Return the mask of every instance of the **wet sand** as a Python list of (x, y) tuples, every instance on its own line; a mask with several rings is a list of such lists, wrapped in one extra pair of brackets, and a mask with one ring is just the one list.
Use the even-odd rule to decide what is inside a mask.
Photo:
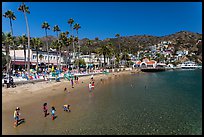
[[(61, 80), (61, 82), (47, 81), (49, 82), (38, 82), (40, 83), (22, 85), (15, 88), (7, 89), (3, 89), (2, 98), (2, 134), (63, 134), (64, 130), (60, 131), (62, 129), (56, 127), (62, 127), (63, 125), (70, 126), (69, 129), (72, 130), (76, 130), (70, 127), (77, 127), (76, 125), (80, 123), (80, 119), (84, 118), (86, 117), (83, 112), (88, 111), (89, 108), (88, 105), (84, 105), (84, 103), (88, 103), (93, 100), (94, 92), (89, 92), (88, 85), (90, 81), (90, 75), (85, 77), (79, 77), (79, 84), (75, 84), (73, 89), (71, 86), (70, 81), (66, 80)], [(106, 84), (111, 79), (115, 79), (123, 75), (128, 75), (132, 73), (129, 71), (125, 71), (123, 72), (106, 74), (94, 75), (95, 85), (96, 90), (98, 86), (106, 86), (101, 83)], [(13, 112), (17, 106), (21, 108), (21, 118), (25, 118), (25, 123), (23, 123), (16, 128), (13, 127)], [(42, 109), (42, 104), (47, 101), (49, 110), (50, 111), (51, 106), (55, 106), (57, 118), (53, 122), (49, 114), (45, 119)], [(63, 111), (62, 106), (65, 104), (70, 104), (72, 112), (68, 113)], [(65, 86), (70, 93), (64, 91)], [(68, 130), (65, 134), (69, 134)], [(76, 123), (76, 118), (79, 123)], [(69, 117), (65, 119), (65, 117)]]

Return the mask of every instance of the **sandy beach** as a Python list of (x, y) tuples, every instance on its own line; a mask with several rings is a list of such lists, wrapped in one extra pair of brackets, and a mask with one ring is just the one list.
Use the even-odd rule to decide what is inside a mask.
[[(32, 84), (19, 85), (15, 88), (11, 88), (7, 89), (3, 87), (2, 90), (2, 134), (28, 134), (32, 132), (32, 134), (39, 134), (32, 131), (38, 130), (37, 129), (38, 125), (44, 127), (38, 122), (44, 119), (42, 109), (42, 104), (47, 101), (48, 107), (55, 106), (57, 110), (57, 115), (63, 115), (62, 105), (67, 104), (71, 104), (71, 108), (74, 112), (76, 109), (80, 109), (80, 103), (83, 103), (83, 100), (85, 100), (88, 94), (88, 84), (90, 81), (90, 76), (79, 77), (79, 84), (74, 84), (74, 88), (71, 88), (70, 81), (61, 79), (61, 82), (49, 81), (40, 82)], [(94, 75), (95, 87), (99, 86), (101, 83), (109, 80), (123, 75), (127, 75), (133, 73), (138, 73), (137, 69), (136, 71), (132, 71), (114, 72), (114, 73)], [(17, 106), (21, 108), (22, 117), (26, 119), (26, 122), (22, 124), (17, 128), (13, 128), (13, 112)], [(50, 119), (47, 123), (46, 127), (53, 126), (52, 122)], [(72, 115), (79, 116), (80, 114), (69, 113)], [(65, 86), (70, 93), (64, 91)], [(44, 134), (50, 134), (45, 132)]]

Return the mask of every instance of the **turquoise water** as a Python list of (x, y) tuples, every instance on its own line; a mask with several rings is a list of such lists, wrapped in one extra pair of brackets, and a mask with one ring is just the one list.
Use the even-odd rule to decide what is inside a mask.
[[(18, 128), (10, 130), (10, 134), (59, 134), (66, 135), (70, 134), (81, 135), (126, 135), (130, 134), (135, 135), (202, 135), (202, 70), (180, 70), (178, 71), (169, 71), (153, 73), (133, 74), (125, 76), (118, 75), (101, 82), (96, 82), (94, 91), (90, 92), (85, 88), (82, 90), (71, 93), (74, 96), (61, 94), (59, 96), (53, 97), (48, 101), (54, 100), (58, 103), (57, 110), (57, 119), (51, 122), (50, 118), (39, 117), (39, 121), (35, 120), (31, 121), (27, 120), (27, 122)], [(71, 107), (72, 113), (67, 113), (60, 109), (61, 105), (65, 103), (64, 101), (72, 102)], [(75, 101), (75, 96), (80, 96), (80, 101)], [(44, 102), (40, 102), (41, 105)]]
[(110, 135), (114, 134), (119, 135), (123, 134), (124, 135), (132, 134), (137, 135), (178, 135), (187, 135), (202, 134), (202, 70), (195, 70), (191, 71), (187, 70), (188, 71), (170, 71), (155, 73), (136, 74), (126, 77), (119, 76), (103, 84), (97, 85), (98, 87), (94, 92), (90, 93), (89, 99), (87, 103), (88, 107), (84, 113), (82, 118), (76, 123), (72, 125), (71, 129), (69, 128), (59, 134), (106, 134)]
[[(65, 134), (133, 134), (137, 135), (142, 134), (150, 135), (159, 134), (180, 134), (185, 135), (202, 134), (202, 71), (200, 70), (186, 71), (170, 71), (155, 73), (136, 74), (126, 77), (116, 77), (115, 79), (111, 79), (109, 82), (98, 85), (98, 89), (94, 91), (93, 96), (88, 102), (89, 108), (85, 116), (76, 127), (78, 130), (73, 128), (72, 132), (69, 128)], [(114, 80), (116, 79), (122, 79), (120, 80)]]

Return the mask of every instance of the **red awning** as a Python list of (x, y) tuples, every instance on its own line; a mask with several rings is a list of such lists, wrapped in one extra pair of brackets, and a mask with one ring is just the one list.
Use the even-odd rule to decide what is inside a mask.
[[(15, 65), (25, 65), (25, 62), (23, 61), (15, 61)], [(31, 65), (36, 65), (36, 63), (34, 62), (30, 62)], [(10, 62), (13, 64), (14, 64), (14, 61)], [(28, 63), (27, 61), (26, 64)]]

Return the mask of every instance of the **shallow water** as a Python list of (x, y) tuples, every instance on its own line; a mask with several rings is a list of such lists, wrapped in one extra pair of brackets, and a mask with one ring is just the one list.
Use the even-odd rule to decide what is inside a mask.
[[(54, 121), (50, 121), (50, 117), (44, 118), (39, 118), (30, 122), (25, 123), (16, 129), (12, 130), (11, 134), (77, 134), (114, 135), (122, 135), (132, 134), (136, 135), (143, 134), (147, 135), (162, 134), (182, 134), (186, 135), (197, 134), (202, 134), (202, 70), (195, 70), (191, 71), (187, 70), (188, 71), (169, 71), (156, 73), (134, 74), (127, 76), (120, 76), (118, 75), (113, 78), (95, 84), (95, 89), (89, 93), (87, 88), (68, 95), (61, 94), (51, 98), (52, 103), (58, 104), (57, 107), (57, 117)], [(60, 105), (67, 101), (67, 102), (71, 102), (71, 112), (67, 113), (60, 109)], [(33, 111), (33, 115), (38, 115), (38, 112)], [(81, 100), (75, 100), (76, 95)], [(39, 104), (43, 104), (40, 101)]]

